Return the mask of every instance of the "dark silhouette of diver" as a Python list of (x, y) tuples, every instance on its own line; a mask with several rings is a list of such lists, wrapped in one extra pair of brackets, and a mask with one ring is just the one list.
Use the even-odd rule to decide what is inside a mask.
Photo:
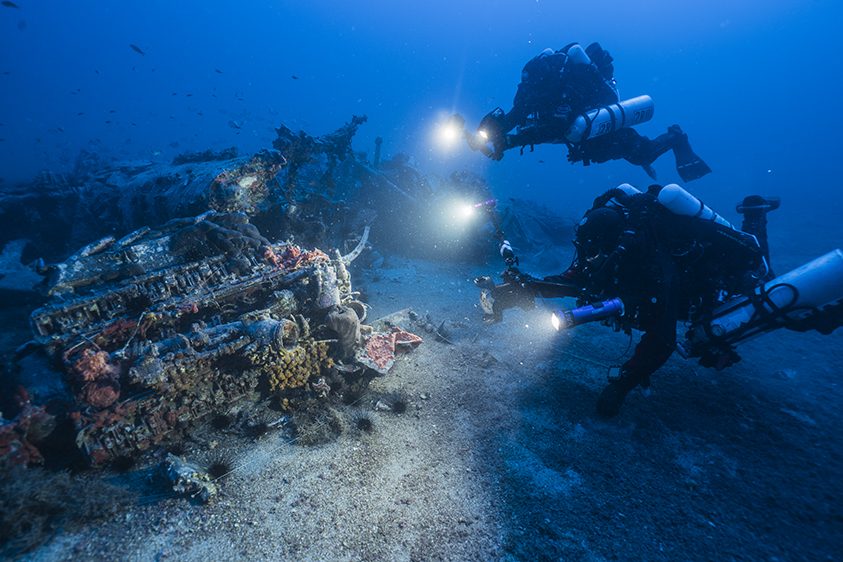
[[(623, 302), (623, 315), (615, 321), (618, 328), (627, 331), (636, 330), (643, 333), (633, 353), (600, 394), (596, 410), (603, 418), (618, 415), (626, 396), (636, 387), (649, 389), (651, 376), (664, 365), (677, 347), (677, 327), (680, 322), (692, 323), (707, 317), (724, 301), (723, 295), (751, 295), (758, 286), (771, 278), (766, 227), (767, 213), (779, 207), (779, 199), (755, 195), (746, 197), (737, 207), (744, 218), (744, 232), (709, 218), (677, 214), (659, 201), (660, 185), (652, 185), (644, 194), (625, 184), (601, 195), (577, 225), (574, 242), (576, 253), (571, 266), (562, 273), (538, 279), (511, 267), (507, 272), (504, 285), (480, 285), (491, 292), (490, 307), (484, 307), (488, 320), (499, 320), (502, 310), (514, 306), (530, 307), (536, 295), (546, 298), (575, 297), (583, 304), (618, 298)], [(740, 357), (732, 346), (717, 347), (700, 358), (701, 365), (720, 369), (739, 361)], [(821, 329), (823, 321), (829, 325), (828, 333), (840, 324), (840, 313), (819, 318), (817, 323), (791, 327), (795, 329)]]
[[(565, 143), (568, 147), (568, 159), (573, 163), (582, 162), (586, 165), (622, 158), (635, 165), (642, 166), (651, 177), (656, 178), (651, 164), (665, 152), (673, 150), (678, 173), (685, 182), (699, 178), (712, 171), (691, 149), (687, 136), (678, 125), (669, 126), (667, 132), (653, 139), (641, 135), (632, 128), (622, 127), (602, 135), (575, 142), (566, 139), (566, 134), (576, 118), (596, 108), (618, 104), (620, 100), (613, 75), (614, 69), (612, 56), (596, 42), (584, 49), (574, 42), (559, 50), (546, 49), (524, 65), (512, 108), (509, 113), (497, 108), (485, 116), (479, 125), (480, 137), (468, 137), (472, 148), (482, 150), (492, 159), (500, 160), (508, 149), (546, 143)], [(491, 150), (483, 150), (487, 143), (491, 143)], [(509, 134), (516, 127), (517, 133)]]

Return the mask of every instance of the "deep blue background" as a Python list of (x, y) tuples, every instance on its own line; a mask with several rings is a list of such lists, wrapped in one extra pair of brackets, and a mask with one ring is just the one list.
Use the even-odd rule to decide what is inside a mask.
[[(839, 173), (843, 107), (840, 103), (843, 3), (832, 0), (653, 0), (648, 2), (442, 1), (209, 1), (19, 0), (20, 9), (0, 7), (0, 175), (8, 182), (27, 179), (41, 169), (68, 170), (80, 148), (91, 147), (118, 158), (167, 160), (182, 150), (237, 145), (244, 154), (269, 145), (279, 122), (319, 135), (336, 128), (356, 113), (370, 116), (354, 143), (357, 150), (371, 150), (374, 136), (383, 136), (385, 154), (407, 151), (426, 172), (444, 174), (464, 165), (487, 175), (498, 195), (526, 194), (577, 215), (595, 194), (621, 181), (647, 184), (643, 171), (621, 162), (583, 168), (566, 163), (562, 147), (542, 147), (523, 157), (512, 151), (498, 164), (464, 148), (445, 154), (430, 139), (436, 121), (454, 110), (465, 114), (472, 125), (497, 104), (509, 108), (523, 63), (545, 47), (597, 40), (615, 56), (616, 75), (623, 98), (648, 93), (656, 100), (656, 118), (639, 129), (652, 137), (676, 121), (689, 133), (693, 146), (716, 172), (688, 187), (714, 206), (730, 210), (740, 196), (753, 191), (784, 196), (790, 213), (812, 211), (826, 218), (843, 209)], [(662, 181), (677, 180), (670, 155), (656, 162)], [(145, 57), (130, 50), (129, 43), (142, 47)], [(228, 125), (232, 120), (243, 124), (239, 131)]]

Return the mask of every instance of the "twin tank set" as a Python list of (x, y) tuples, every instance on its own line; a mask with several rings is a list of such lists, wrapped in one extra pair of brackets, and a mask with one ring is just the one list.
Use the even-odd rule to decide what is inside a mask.
[[(697, 357), (713, 344), (734, 345), (750, 338), (782, 327), (806, 325), (826, 308), (843, 306), (843, 252), (838, 248), (806, 264), (756, 287), (753, 294), (733, 298), (714, 309), (710, 318), (691, 327), (679, 349), (682, 356)], [(715, 222), (726, 228), (738, 230), (722, 217), (678, 185), (670, 183), (659, 191), (658, 200), (664, 207), (676, 214)], [(553, 315), (553, 327), (559, 330), (590, 322), (623, 316), (623, 302), (616, 298), (572, 309), (556, 311)], [(641, 192), (629, 184), (622, 184), (619, 188), (630, 195)]]

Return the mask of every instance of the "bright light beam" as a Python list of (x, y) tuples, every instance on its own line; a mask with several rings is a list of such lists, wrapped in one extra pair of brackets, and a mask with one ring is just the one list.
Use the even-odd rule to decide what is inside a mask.
[(468, 220), (474, 216), (476, 212), (476, 209), (474, 205), (466, 203), (462, 203), (459, 207), (459, 215), (463, 220)]
[(551, 314), (551, 322), (552, 326), (556, 331), (560, 331), (562, 327), (562, 320), (558, 314), (554, 312), (554, 313)]
[(459, 140), (461, 133), (457, 125), (451, 122), (448, 122), (441, 125), (439, 131), (439, 139), (441, 144), (446, 147), (452, 147)]

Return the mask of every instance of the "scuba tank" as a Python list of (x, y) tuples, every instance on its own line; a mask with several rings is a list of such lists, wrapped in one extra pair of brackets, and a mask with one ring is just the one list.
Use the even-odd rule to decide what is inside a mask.
[(711, 209), (706, 205), (677, 184), (668, 184), (659, 191), (657, 198), (662, 205), (673, 213), (678, 215), (694, 217), (715, 222), (733, 230), (738, 230), (730, 223)]
[[(727, 271), (752, 270), (746, 279), (734, 279), (730, 285), (733, 291), (745, 292), (759, 281), (768, 278), (770, 271), (769, 263), (756, 237), (752, 234), (740, 230), (677, 184), (668, 184), (660, 189), (656, 196), (657, 202), (675, 215), (690, 217), (695, 220), (703, 221), (702, 226), (709, 234), (704, 237), (712, 244), (713, 255), (721, 254), (723, 260), (719, 262), (723, 269)], [(736, 288), (739, 284), (744, 288)]]
[(626, 207), (625, 199), (641, 193), (641, 191), (628, 183), (623, 183), (606, 192), (596, 199), (592, 209), (603, 206), (623, 211)]
[(632, 185), (628, 183), (623, 183), (619, 185), (615, 188), (619, 190), (629, 196), (641, 193), (641, 191)]
[(776, 278), (757, 288), (752, 295), (731, 300), (716, 308), (706, 321), (694, 324), (686, 334), (686, 341), (679, 347), (682, 355), (688, 357), (703, 356), (781, 327), (786, 327), (802, 331), (822, 326), (828, 332), (839, 326), (839, 321), (819, 322), (825, 314), (826, 310), (843, 305), (843, 251), (836, 249), (798, 268)]
[(650, 96), (643, 95), (617, 103), (590, 110), (578, 116), (573, 122), (564, 135), (565, 139), (572, 143), (578, 143), (616, 131), (622, 128), (635, 126), (652, 119), (654, 111), (654, 102)]
[(574, 64), (585, 65), (593, 63), (585, 50), (578, 44), (574, 44), (567, 49), (566, 54), (570, 63)]

